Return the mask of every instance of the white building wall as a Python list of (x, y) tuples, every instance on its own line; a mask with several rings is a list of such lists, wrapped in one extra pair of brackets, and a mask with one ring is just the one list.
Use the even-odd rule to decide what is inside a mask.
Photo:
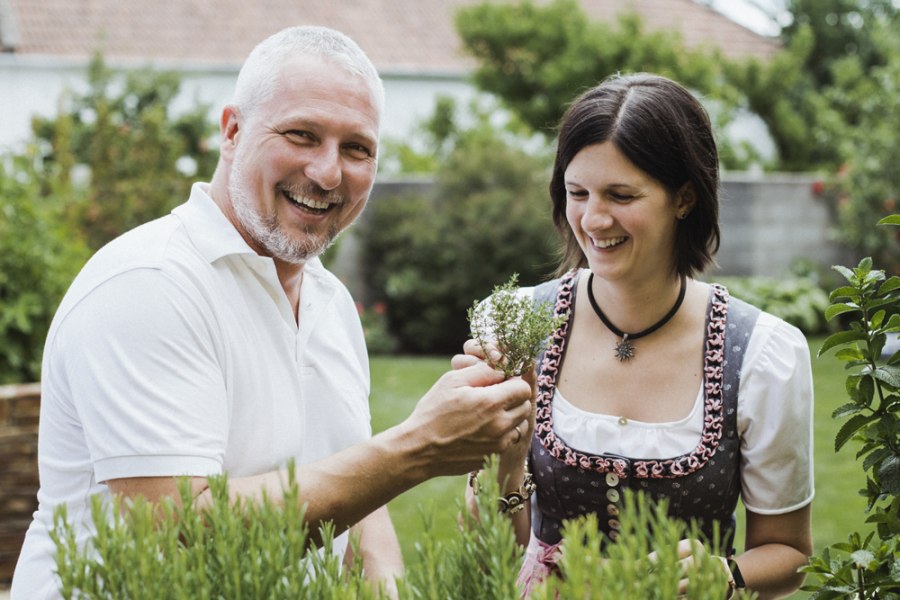
[[(58, 114), (61, 99), (66, 92), (81, 94), (87, 90), (86, 64), (79, 62), (48, 59), (23, 58), (12, 55), (0, 55), (0, 152), (7, 150), (18, 150), (31, 134), (32, 115), (51, 116)], [(420, 122), (430, 116), (439, 95), (455, 97), (462, 107), (477, 94), (461, 75), (440, 77), (385, 73), (383, 77), (386, 91), (386, 104), (382, 127), (382, 138), (407, 139)], [(214, 70), (195, 68), (182, 71), (181, 90), (172, 107), (173, 113), (183, 112), (201, 104), (210, 105), (210, 122), (217, 123), (223, 106), (230, 100), (238, 67)], [(141, 68), (136, 63), (132, 68)]]

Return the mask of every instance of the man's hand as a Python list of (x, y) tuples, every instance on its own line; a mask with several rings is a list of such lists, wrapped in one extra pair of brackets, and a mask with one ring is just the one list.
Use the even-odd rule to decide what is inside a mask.
[[(521, 442), (525, 433), (523, 429), (532, 411), (532, 387), (519, 376), (505, 380), (502, 372), (494, 370), (481, 361), (474, 359), (472, 363), (444, 374), (418, 404), (412, 414), (402, 425), (421, 441), (424, 450), (422, 458), (432, 476), (461, 474), (481, 467), (486, 456), (495, 453), (502, 453), (516, 442)], [(454, 359), (454, 367), (458, 366), (458, 360)]]

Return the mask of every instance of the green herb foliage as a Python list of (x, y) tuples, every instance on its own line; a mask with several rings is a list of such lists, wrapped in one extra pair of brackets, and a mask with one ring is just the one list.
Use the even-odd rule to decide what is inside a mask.
[(61, 582), (61, 592), (64, 599), (240, 599), (303, 599), (374, 598), (379, 597), (362, 576), (360, 563), (342, 571), (339, 558), (332, 553), (333, 529), (326, 525), (320, 529), (321, 551), (316, 551), (310, 543), (297, 483), (291, 476), (282, 503), (275, 504), (264, 496), (261, 502), (229, 502), (226, 477), (209, 478), (213, 501), (208, 511), (197, 511), (187, 481), (180, 482), (181, 502), (164, 501), (158, 507), (140, 498), (128, 503), (116, 498), (105, 504), (98, 495), (92, 501), (92, 520), (98, 532), (86, 548), (79, 545), (63, 504), (57, 512), (52, 536), (57, 546), (57, 564)]
[[(697, 600), (720, 600), (727, 594), (728, 578), (717, 555), (725, 554), (714, 547), (696, 552), (693, 561), (680, 562), (678, 551), (679, 541), (685, 539), (699, 540), (701, 535), (697, 527), (668, 517), (666, 501), (654, 503), (642, 494), (625, 492), (620, 534), (617, 542), (600, 549), (603, 535), (598, 529), (596, 515), (591, 515), (567, 522), (564, 529), (565, 548), (560, 563), (563, 579), (547, 581), (530, 597), (534, 600), (553, 600), (559, 598), (610, 600), (628, 598), (648, 600), (666, 600), (686, 597)], [(678, 595), (679, 581), (685, 578), (689, 580), (687, 596)], [(747, 593), (742, 598), (754, 598), (755, 594)]]
[(469, 310), (468, 315), (472, 336), (484, 347), (492, 343), (504, 356), (498, 364), (488, 356), (487, 360), (492, 367), (503, 370), (507, 377), (521, 375), (532, 370), (535, 358), (544, 346), (548, 337), (565, 319), (565, 315), (554, 317), (552, 302), (535, 303), (530, 296), (520, 295), (517, 291), (518, 274), (513, 274), (505, 285), (495, 287), (491, 296), (483, 302), (476, 302)]
[[(849, 373), (846, 379), (846, 390), (850, 401), (834, 410), (833, 418), (847, 419), (836, 435), (835, 452), (840, 451), (850, 440), (858, 443), (857, 458), (862, 459), (867, 485), (860, 492), (868, 501), (866, 522), (875, 524), (875, 531), (866, 536), (856, 532), (850, 534), (846, 543), (838, 543), (824, 549), (821, 555), (812, 557), (805, 571), (817, 575), (822, 584), (802, 588), (814, 592), (812, 598), (900, 599), (900, 417), (900, 350), (885, 359), (883, 353), (888, 335), (900, 333), (900, 276), (887, 277), (883, 270), (874, 269), (871, 258), (864, 258), (856, 268), (834, 267), (848, 282), (830, 294), (831, 303), (825, 314), (829, 320), (841, 315), (852, 320), (848, 328), (826, 338), (818, 355), (837, 348), (836, 358), (845, 361)], [(880, 224), (900, 225), (900, 217), (895, 215), (882, 220)]]
[(807, 336), (827, 331), (827, 324), (823, 314), (829, 305), (828, 295), (815, 280), (809, 277), (759, 277), (716, 277), (715, 281), (725, 286), (731, 295), (774, 315), (797, 327)]
[[(98, 533), (85, 547), (80, 544), (64, 507), (58, 509), (53, 532), (63, 599), (267, 599), (388, 599), (388, 592), (367, 582), (360, 561), (341, 568), (340, 559), (332, 554), (332, 530), (327, 526), (320, 529), (321, 547), (311, 546), (295, 479), (288, 482), (283, 503), (274, 503), (265, 496), (258, 502), (230, 502), (225, 477), (210, 478), (213, 502), (203, 513), (196, 510), (187, 482), (182, 482), (180, 503), (168, 501), (156, 506), (139, 499), (133, 502), (94, 500), (92, 517)], [(568, 522), (561, 566), (564, 579), (550, 578), (534, 590), (533, 599), (565, 598), (602, 599), (640, 598), (649, 600), (676, 599), (679, 579), (690, 577), (690, 599), (721, 600), (727, 587), (725, 573), (717, 559), (703, 553), (687, 571), (677, 556), (678, 540), (697, 536), (696, 528), (668, 519), (665, 505), (655, 506), (643, 497), (625, 494), (620, 541), (601, 552), (601, 536), (594, 517)], [(424, 514), (425, 533), (416, 545), (417, 552), (397, 586), (399, 600), (471, 599), (516, 600), (521, 597), (516, 581), (524, 552), (515, 543), (509, 518), (497, 512), (496, 462), (488, 461), (481, 477), (482, 487), (476, 499), (479, 520), (463, 509), (461, 496), (456, 503), (460, 513), (458, 535), (445, 539), (429, 534), (431, 514)]]

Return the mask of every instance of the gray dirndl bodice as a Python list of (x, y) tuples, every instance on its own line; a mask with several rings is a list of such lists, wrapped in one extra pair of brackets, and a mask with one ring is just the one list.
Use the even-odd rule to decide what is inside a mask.
[[(696, 520), (707, 540), (716, 542), (723, 553), (731, 549), (734, 535), (734, 513), (740, 492), (740, 441), (737, 431), (737, 401), (744, 353), (760, 310), (729, 296), (726, 288), (713, 284), (707, 309), (704, 363), (704, 428), (697, 445), (691, 453), (669, 458), (637, 459), (609, 454), (591, 454), (570, 447), (554, 433), (552, 425), (552, 401), (565, 352), (568, 329), (573, 320), (578, 269), (561, 278), (539, 285), (534, 292), (535, 302), (554, 300), (556, 314), (569, 313), (566, 322), (550, 337), (547, 348), (538, 359), (537, 386), (538, 390), (536, 426), (529, 457), (532, 472), (537, 485), (536, 502), (532, 502), (532, 528), (536, 537), (547, 544), (555, 544), (561, 540), (560, 528), (564, 520), (591, 513), (596, 514), (608, 541), (618, 539), (623, 490), (642, 490), (653, 498), (668, 498), (670, 516), (687, 521)], [(714, 540), (714, 522), (719, 522), (719, 540)]]

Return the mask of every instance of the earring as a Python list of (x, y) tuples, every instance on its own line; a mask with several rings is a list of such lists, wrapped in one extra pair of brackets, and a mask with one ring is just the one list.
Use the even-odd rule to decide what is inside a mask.
[(688, 214), (687, 211), (682, 211), (682, 212), (678, 214), (677, 218), (680, 220), (684, 220)]

